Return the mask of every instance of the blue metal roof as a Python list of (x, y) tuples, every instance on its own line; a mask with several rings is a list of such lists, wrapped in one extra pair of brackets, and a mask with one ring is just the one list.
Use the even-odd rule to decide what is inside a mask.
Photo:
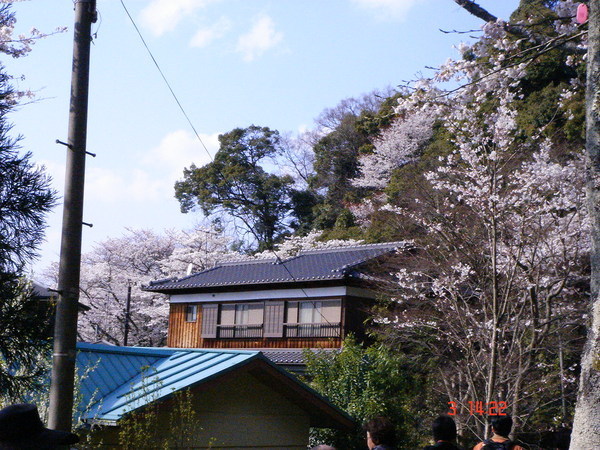
[(274, 259), (250, 260), (225, 263), (210, 269), (179, 279), (170, 279), (151, 282), (149, 286), (144, 287), (145, 290), (169, 293), (174, 291), (195, 289), (220, 286), (233, 286), (310, 281), (339, 280), (356, 275), (356, 270), (359, 265), (394, 251), (406, 244), (401, 242), (379, 244), (361, 245), (300, 252), (297, 256), (283, 261)]
[(163, 400), (180, 390), (201, 384), (252, 363), (252, 373), (258, 373), (267, 378), (266, 384), (303, 408), (310, 417), (311, 426), (345, 429), (349, 431), (354, 425), (353, 420), (344, 412), (337, 408), (308, 386), (270, 361), (258, 351), (197, 349), (115, 347), (111, 345), (78, 343), (77, 366), (80, 374), (87, 373), (80, 381), (82, 398), (79, 403), (79, 413), (82, 420), (96, 421), (115, 424), (126, 414), (152, 402)]
[(82, 419), (91, 419), (109, 421), (117, 421), (125, 414), (149, 403), (169, 396), (181, 389), (204, 382), (216, 376), (243, 365), (251, 360), (264, 357), (255, 351), (184, 349), (116, 347), (106, 345), (79, 343), (78, 347), (77, 364), (80, 375), (87, 370), (88, 374), (81, 381), (82, 406), (88, 409), (82, 413)]

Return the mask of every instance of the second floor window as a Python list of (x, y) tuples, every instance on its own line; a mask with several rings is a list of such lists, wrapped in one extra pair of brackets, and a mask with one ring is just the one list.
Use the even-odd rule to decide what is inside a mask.
[(298, 323), (320, 323), (323, 321), (322, 306), (322, 301), (307, 301), (299, 303), (299, 308)]
[(236, 304), (235, 307), (235, 324), (238, 325), (244, 325), (249, 323), (249, 308), (247, 304)]
[(197, 305), (187, 305), (186, 308), (186, 322), (195, 322), (197, 319)]

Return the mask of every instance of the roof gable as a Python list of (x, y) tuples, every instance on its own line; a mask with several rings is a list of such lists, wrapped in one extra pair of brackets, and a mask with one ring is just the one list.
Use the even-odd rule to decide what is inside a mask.
[(285, 260), (267, 259), (231, 262), (223, 263), (213, 268), (179, 279), (171, 279), (155, 281), (146, 286), (145, 290), (169, 293), (178, 291), (223, 286), (236, 286), (314, 281), (341, 280), (354, 276), (357, 268), (366, 262), (392, 252), (406, 245), (401, 242), (351, 246), (307, 251), (300, 252), (297, 256)]

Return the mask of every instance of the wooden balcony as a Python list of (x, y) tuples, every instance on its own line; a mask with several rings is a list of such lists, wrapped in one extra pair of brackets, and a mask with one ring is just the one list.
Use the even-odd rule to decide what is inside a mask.
[(341, 323), (288, 323), (284, 324), (284, 337), (293, 337), (304, 338), (308, 337), (323, 338), (334, 338), (341, 337)]
[(249, 324), (247, 325), (217, 325), (217, 334), (218, 338), (230, 339), (257, 338), (261, 338), (263, 335), (263, 324)]
[[(337, 338), (341, 337), (341, 322), (335, 323), (285, 323), (282, 337), (291, 338)], [(263, 324), (249, 324), (247, 325), (217, 325), (217, 338), (226, 339), (240, 339), (263, 338)]]

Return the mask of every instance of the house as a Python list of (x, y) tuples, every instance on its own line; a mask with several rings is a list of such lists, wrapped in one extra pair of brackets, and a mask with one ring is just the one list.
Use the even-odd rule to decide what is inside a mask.
[[(47, 287), (35, 281), (31, 281), (31, 299), (35, 301), (36, 314), (40, 314), (40, 316), (50, 318), (44, 325), (44, 334), (46, 334), (48, 338), (52, 338), (54, 334), (54, 327), (56, 311), (56, 303), (58, 300), (58, 292)], [(78, 312), (84, 312), (90, 309), (88, 306), (78, 302)]]
[(153, 281), (143, 289), (170, 295), (168, 346), (180, 348), (243, 348), (266, 349), (339, 348), (346, 335), (353, 333), (360, 339), (364, 334), (364, 322), (377, 294), (372, 288), (368, 275), (374, 264), (378, 264), (387, 255), (407, 246), (401, 242), (350, 246), (306, 251), (286, 260), (272, 259), (249, 260), (223, 263), (213, 268), (181, 278)]
[(327, 401), (309, 387), (256, 351), (122, 347), (82, 343), (78, 345), (77, 365), (79, 373), (83, 375), (80, 385), (80, 420), (91, 425), (100, 425), (99, 431), (92, 435), (95, 443), (101, 441), (104, 448), (119, 448), (119, 434), (125, 418), (134, 418), (153, 406), (156, 412), (152, 424), (145, 423), (146, 429), (161, 439), (181, 432), (172, 415), (177, 409), (177, 393), (188, 390), (192, 398), (185, 414), (186, 418), (196, 418), (185, 428), (186, 448), (239, 449), (251, 448), (274, 449), (307, 449), (309, 427), (322, 427), (350, 430), (355, 426), (352, 419)]

